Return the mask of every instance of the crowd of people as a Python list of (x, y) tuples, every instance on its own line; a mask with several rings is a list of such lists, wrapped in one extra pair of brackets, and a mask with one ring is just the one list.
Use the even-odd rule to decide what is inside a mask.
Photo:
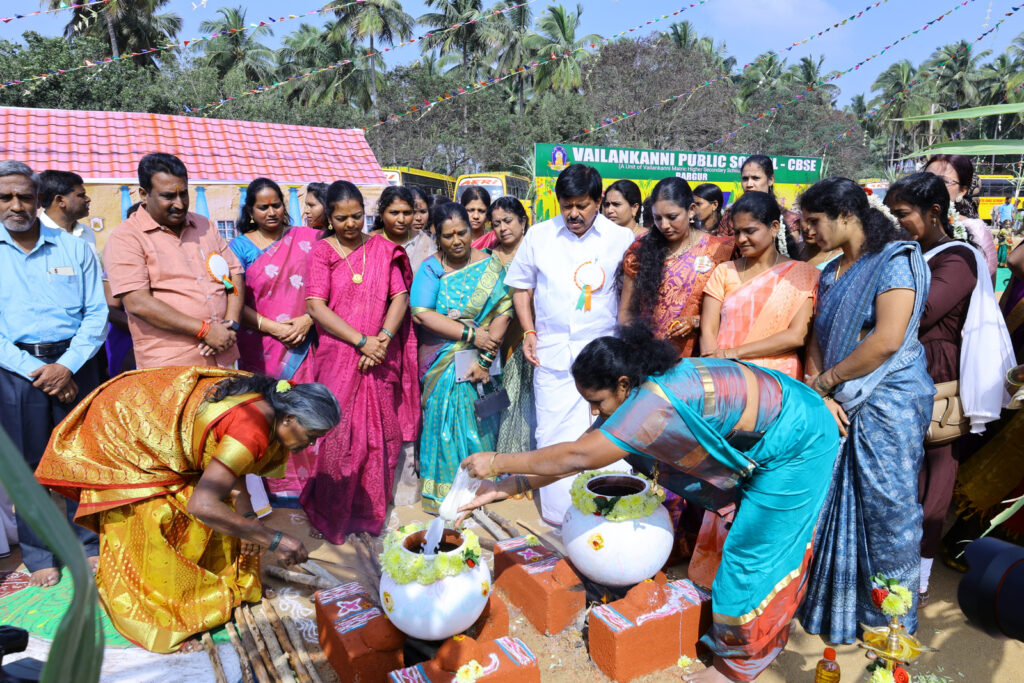
[[(304, 541), (264, 526), (250, 501), (251, 473), (264, 477), (274, 506), (302, 506), (316, 535), (338, 545), (351, 533), (381, 533), (391, 505), (416, 504), (436, 513), (461, 467), (486, 480), (474, 506), (537, 489), (542, 519), (558, 528), (569, 505), (573, 475), (591, 469), (636, 470), (660, 477), (677, 530), (677, 557), (690, 557), (690, 579), (711, 590), (714, 620), (706, 640), (716, 658), (706, 680), (754, 680), (785, 647), (792, 618), (832, 642), (853, 643), (859, 625), (885, 623), (870, 597), (872, 575), (900, 580), (916, 596), (905, 626), (916, 630), (916, 605), (924, 602), (963, 454), (959, 437), (996, 421), (1007, 401), (1006, 379), (1024, 348), (1024, 287), (1010, 288), (1001, 311), (992, 287), (997, 262), (1005, 261), (1024, 282), (1024, 255), (1000, 253), (967, 197), (974, 173), (969, 158), (941, 155), (891, 186), (883, 204), (850, 179), (829, 177), (808, 188), (788, 211), (775, 198), (772, 160), (756, 154), (742, 166), (742, 194), (728, 207), (718, 186), (665, 177), (646, 198), (626, 179), (605, 187), (597, 169), (575, 163), (561, 172), (554, 187), (560, 215), (533, 225), (519, 200), (470, 187), (458, 203), (400, 186), (383, 190), (368, 231), (360, 188), (344, 180), (308, 186), (302, 225), (296, 225), (277, 182), (260, 177), (248, 185), (235, 239), (228, 244), (208, 220), (189, 211), (188, 169), (174, 156), (151, 153), (139, 163), (140, 205), (110, 236), (100, 256), (76, 222), (89, 213), (82, 178), (65, 171), (34, 172), (20, 162), (0, 162), (0, 259), (7, 273), (0, 297), (0, 388), (6, 405), (0, 420), (44, 485), (68, 497), (67, 514), (93, 563), (103, 605), (119, 631), (143, 647), (165, 653), (229, 617), (232, 607), (259, 594), (258, 555), (267, 548), (285, 565), (306, 559)], [(5, 524), (14, 527), (34, 586), (58, 582), (58, 562), (2, 499)]]

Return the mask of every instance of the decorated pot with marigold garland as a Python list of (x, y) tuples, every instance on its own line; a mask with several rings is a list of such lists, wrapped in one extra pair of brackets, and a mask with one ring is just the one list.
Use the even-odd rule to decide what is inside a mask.
[(607, 586), (631, 586), (655, 575), (668, 559), (673, 543), (673, 527), (667, 510), (663, 505), (665, 495), (662, 488), (642, 475), (611, 471), (583, 473), (575, 479), (571, 490), (572, 503), (563, 520), (562, 535), (567, 555), (577, 569), (588, 578)]
[(410, 636), (429, 641), (441, 640), (463, 632), (475, 623), (484, 610), (491, 591), (491, 572), (482, 558), (479, 541), (473, 531), (445, 529), (436, 555), (424, 555), (421, 550), (427, 536), (424, 525), (417, 523), (402, 526), (387, 536), (381, 557), (382, 573), (380, 585), (381, 604), (387, 616), (398, 629)]

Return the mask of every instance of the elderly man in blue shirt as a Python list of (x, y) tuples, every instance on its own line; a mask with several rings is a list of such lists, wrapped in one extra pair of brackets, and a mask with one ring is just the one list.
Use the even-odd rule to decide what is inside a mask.
[[(108, 312), (98, 260), (86, 242), (64, 231), (43, 226), (37, 217), (38, 185), (30, 167), (19, 162), (0, 161), (0, 354), (0, 424), (20, 449), (30, 467), (37, 466), (54, 427), (67, 416), (78, 400), (99, 384), (99, 370), (93, 359), (105, 340)], [(61, 579), (54, 555), (19, 516), (17, 522), (23, 562), (31, 573), (30, 586), (53, 586)], [(96, 534), (72, 523), (78, 505), (68, 502), (67, 516), (94, 566), (97, 561), (98, 541)]]

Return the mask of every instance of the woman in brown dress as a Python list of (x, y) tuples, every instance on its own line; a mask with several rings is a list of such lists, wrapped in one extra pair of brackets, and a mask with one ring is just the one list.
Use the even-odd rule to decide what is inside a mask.
[[(920, 246), (931, 271), (931, 282), (924, 312), (920, 321), (919, 338), (925, 350), (928, 372), (935, 384), (959, 380), (961, 340), (973, 291), (978, 283), (977, 260), (970, 245), (955, 240), (947, 217), (949, 197), (942, 179), (930, 173), (915, 173), (900, 180), (891, 187), (884, 200), (901, 225)], [(918, 496), (924, 515), (921, 549), (921, 603), (927, 599), (929, 578), (934, 557), (940, 546), (943, 525), (952, 497), (957, 474), (956, 442), (938, 446), (926, 446), (924, 460), (920, 471)]]

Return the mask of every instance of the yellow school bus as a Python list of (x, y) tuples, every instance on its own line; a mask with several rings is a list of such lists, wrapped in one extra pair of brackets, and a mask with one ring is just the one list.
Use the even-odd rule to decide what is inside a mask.
[(465, 174), (458, 177), (456, 184), (455, 201), (460, 201), (462, 195), (468, 187), (477, 186), (487, 189), (492, 201), (502, 196), (511, 195), (518, 198), (523, 204), (529, 216), (531, 213), (532, 203), (529, 198), (531, 181), (527, 178), (506, 172), (486, 172), (488, 173)]
[(1007, 197), (1015, 197), (1015, 186), (1011, 175), (983, 175), (979, 175), (980, 186), (976, 196), (978, 204), (979, 217), (984, 220), (992, 222), (992, 208), (1005, 203)]
[(390, 185), (395, 186), (415, 187), (428, 195), (441, 195), (449, 199), (453, 198), (455, 191), (455, 181), (454, 177), (413, 168), (401, 166), (395, 167), (383, 167), (384, 174)]

